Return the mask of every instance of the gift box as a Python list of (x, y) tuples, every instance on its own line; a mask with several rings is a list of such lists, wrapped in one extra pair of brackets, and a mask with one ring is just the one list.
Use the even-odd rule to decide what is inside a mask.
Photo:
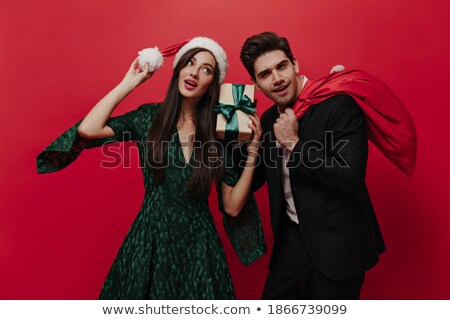
[(234, 140), (250, 140), (253, 131), (247, 125), (252, 122), (247, 116), (255, 111), (254, 93), (255, 89), (254, 85), (223, 83), (220, 88), (219, 103), (214, 108), (217, 114), (217, 119), (216, 132), (219, 139)]

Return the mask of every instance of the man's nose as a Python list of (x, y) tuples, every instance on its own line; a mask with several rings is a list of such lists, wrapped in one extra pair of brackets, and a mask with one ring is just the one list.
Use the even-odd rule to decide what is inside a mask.
[(280, 75), (277, 70), (273, 70), (272, 72), (273, 76), (273, 82), (276, 83), (282, 82), (282, 80), (280, 76)]

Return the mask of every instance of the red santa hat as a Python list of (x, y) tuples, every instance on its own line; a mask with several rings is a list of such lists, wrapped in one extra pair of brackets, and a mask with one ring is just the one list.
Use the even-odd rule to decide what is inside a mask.
[(228, 62), (226, 54), (223, 48), (215, 41), (206, 37), (195, 37), (195, 38), (173, 45), (161, 51), (157, 47), (144, 49), (138, 52), (139, 56), (138, 61), (142, 70), (147, 62), (149, 65), (149, 71), (153, 72), (160, 68), (164, 61), (164, 57), (175, 55), (175, 58), (173, 64), (173, 68), (175, 68), (181, 57), (190, 50), (196, 48), (202, 48), (208, 50), (214, 57), (217, 63), (217, 67), (219, 68), (219, 83), (222, 83), (226, 75), (228, 67)]

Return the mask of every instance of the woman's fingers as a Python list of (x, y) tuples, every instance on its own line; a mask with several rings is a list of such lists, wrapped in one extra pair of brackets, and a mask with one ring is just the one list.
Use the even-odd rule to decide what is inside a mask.
[(130, 70), (134, 71), (139, 69), (139, 65), (138, 58), (139, 57), (135, 58), (130, 67)]
[(262, 131), (259, 119), (256, 114), (256, 113), (251, 114), (253, 115), (249, 115), (249, 119), (253, 122), (251, 123), (249, 123), (248, 126), (252, 131), (252, 136), (251, 140), (254, 142), (259, 142), (262, 132)]
[(145, 63), (144, 68), (142, 72), (144, 75), (145, 73), (146, 77), (149, 72), (149, 63)]
[(255, 112), (254, 114), (250, 115), (249, 114), (249, 119), (252, 120), (252, 123), (255, 127), (256, 128), (260, 130), (261, 130), (261, 126), (260, 121), (257, 115), (256, 114)]

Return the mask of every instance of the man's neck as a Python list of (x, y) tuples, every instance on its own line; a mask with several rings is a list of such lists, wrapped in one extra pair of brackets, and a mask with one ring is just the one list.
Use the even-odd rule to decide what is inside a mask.
[(297, 94), (295, 98), (291, 103), (284, 105), (278, 105), (277, 103), (277, 109), (280, 113), (284, 113), (285, 109), (288, 108), (292, 108), (300, 95), (305, 83), (308, 80), (306, 76), (302, 75), (301, 75), (299, 76), (298, 77), (297, 85), (298, 87)]
[(290, 106), (282, 105), (284, 106), (278, 105), (277, 104), (277, 109), (279, 112), (280, 113), (284, 113), (286, 108)]

